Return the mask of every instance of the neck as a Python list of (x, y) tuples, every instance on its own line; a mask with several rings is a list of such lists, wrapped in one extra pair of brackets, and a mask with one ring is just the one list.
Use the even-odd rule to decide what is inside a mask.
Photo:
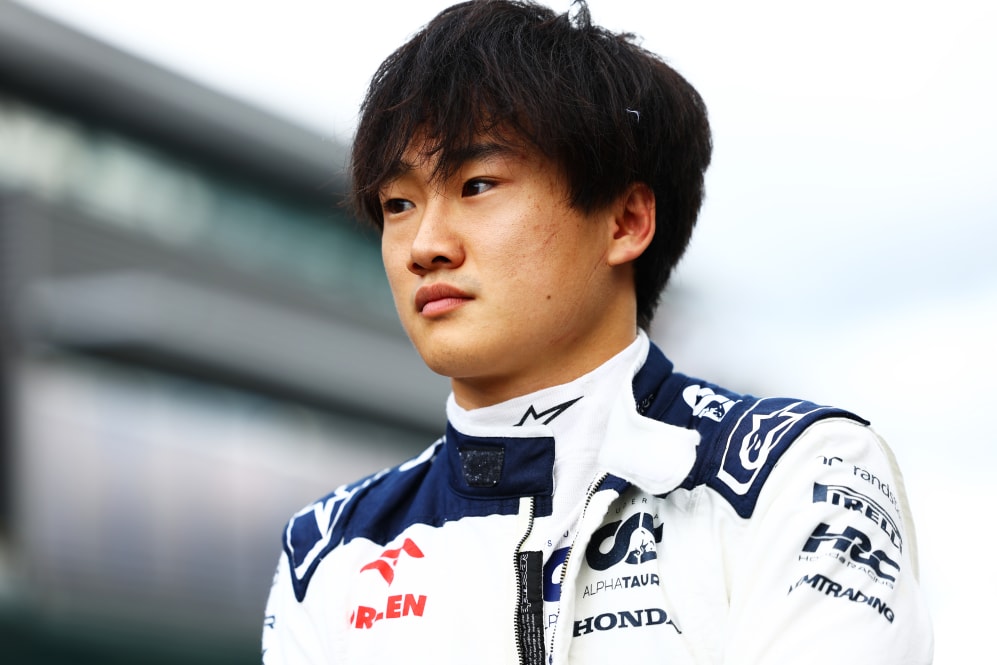
[(469, 410), (490, 406), (551, 387), (568, 383), (594, 370), (628, 347), (637, 338), (637, 328), (631, 325), (626, 331), (620, 331), (610, 337), (596, 340), (586, 340), (584, 351), (564, 351), (551, 355), (548, 361), (528, 371), (509, 376), (476, 377), (468, 379), (452, 378), (451, 385), (456, 403), (464, 409)]

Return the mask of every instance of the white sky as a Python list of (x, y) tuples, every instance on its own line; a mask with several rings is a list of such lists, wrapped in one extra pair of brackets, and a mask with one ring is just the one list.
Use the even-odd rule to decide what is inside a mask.
[[(997, 3), (987, 1), (845, 0), (834, 3), (783, 1), (590, 0), (593, 19), (609, 27), (638, 33), (699, 89), (710, 109), (716, 150), (699, 229), (667, 301), (673, 314), (655, 333), (681, 368), (742, 391), (779, 392), (846, 406), (869, 418), (892, 444), (905, 470), (921, 543), (922, 577), (935, 611), (938, 663), (967, 662), (988, 651), (986, 602), (997, 589), (997, 572), (979, 559), (993, 539), (978, 518), (997, 498), (989, 471), (997, 468), (997, 441), (990, 423), (997, 399), (992, 377), (997, 370), (997, 189), (994, 176), (997, 146)], [(172, 69), (347, 142), (368, 79), (383, 58), (450, 1), (365, 2), (354, 0), (21, 0)], [(550, 5), (565, 10), (569, 0), (558, 0)]]

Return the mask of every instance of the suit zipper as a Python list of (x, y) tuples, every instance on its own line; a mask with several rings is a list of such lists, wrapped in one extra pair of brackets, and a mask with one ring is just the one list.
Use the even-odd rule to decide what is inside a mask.
[(562, 592), (558, 619), (553, 628), (550, 641), (551, 655), (550, 659), (553, 663), (555, 639), (559, 628), (562, 624), (561, 609), (563, 609), (566, 597), (564, 593), (564, 585), (572, 556), (576, 548), (583, 523), (591, 502), (601, 486), (610, 474), (603, 472), (589, 487), (578, 523), (579, 527), (574, 534), (571, 545), (562, 564), (562, 568), (559, 583)]
[[(514, 564), (516, 575), (516, 606), (513, 624), (519, 665), (543, 665), (544, 659), (542, 625), (537, 626), (529, 620), (532, 608), (529, 594), (532, 579), (527, 578), (530, 572), (542, 575), (542, 554), (538, 552), (523, 552), (522, 549), (532, 532), (535, 519), (535, 498), (530, 497), (529, 502), (529, 519), (526, 531), (515, 548)], [(524, 629), (531, 632), (530, 644), (524, 644)], [(540, 637), (538, 644), (535, 632), (539, 627)], [(540, 569), (536, 570), (535, 559), (539, 559)], [(542, 609), (542, 594), (539, 600)], [(539, 654), (537, 647), (539, 643)]]

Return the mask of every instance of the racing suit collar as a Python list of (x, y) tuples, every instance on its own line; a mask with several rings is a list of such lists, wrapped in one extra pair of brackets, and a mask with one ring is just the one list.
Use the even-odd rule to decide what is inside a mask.
[[(555, 429), (546, 418), (538, 417), (547, 412), (535, 404), (566, 408), (584, 395), (586, 382), (608, 378), (630, 384), (609, 391), (608, 418), (603, 418), (593, 436), (592, 461), (600, 474), (608, 473), (656, 494), (663, 494), (676, 488), (687, 476), (693, 466), (699, 435), (694, 431), (669, 425), (643, 415), (657, 399), (660, 387), (672, 372), (672, 364), (641, 330), (634, 343), (601, 367), (574, 381), (480, 410), (466, 411), (459, 408), (451, 395), (447, 405), (448, 419), (445, 452), (448, 458), (452, 488), (462, 495), (485, 498), (507, 498), (527, 496), (552, 496), (554, 489)], [(523, 410), (537, 417), (527, 419)]]
[(592, 371), (569, 382), (524, 395), (487, 407), (469, 410), (461, 408), (451, 394), (447, 404), (448, 425), (446, 450), (450, 464), (452, 487), (462, 495), (495, 498), (530, 496), (553, 496), (555, 490), (584, 491), (597, 467), (597, 460), (608, 417), (608, 407), (621, 387), (629, 383), (647, 355), (649, 343), (645, 335), (639, 334), (629, 346)]
[(659, 390), (672, 371), (672, 365), (656, 346), (652, 345), (646, 362), (633, 379), (633, 392), (622, 390), (618, 393), (616, 404), (611, 408), (604, 441), (599, 453), (599, 465), (603, 470), (648, 492), (659, 495), (667, 493), (679, 487), (689, 474), (695, 463), (700, 436), (697, 431), (669, 424), (643, 414), (654, 408), (661, 397)]

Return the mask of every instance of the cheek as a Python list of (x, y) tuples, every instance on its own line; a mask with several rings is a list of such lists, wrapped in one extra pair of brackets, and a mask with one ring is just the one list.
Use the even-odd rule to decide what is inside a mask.
[(403, 238), (397, 233), (389, 233), (385, 232), (382, 236), (380, 245), (382, 261), (386, 271), (390, 277), (392, 272), (396, 272), (400, 269), (407, 270), (407, 261), (410, 255), (408, 248), (411, 245), (406, 245)]
[(398, 302), (407, 276), (411, 276), (407, 266), (408, 253), (402, 251), (398, 245), (382, 241), (381, 254), (386, 276), (395, 301)]

